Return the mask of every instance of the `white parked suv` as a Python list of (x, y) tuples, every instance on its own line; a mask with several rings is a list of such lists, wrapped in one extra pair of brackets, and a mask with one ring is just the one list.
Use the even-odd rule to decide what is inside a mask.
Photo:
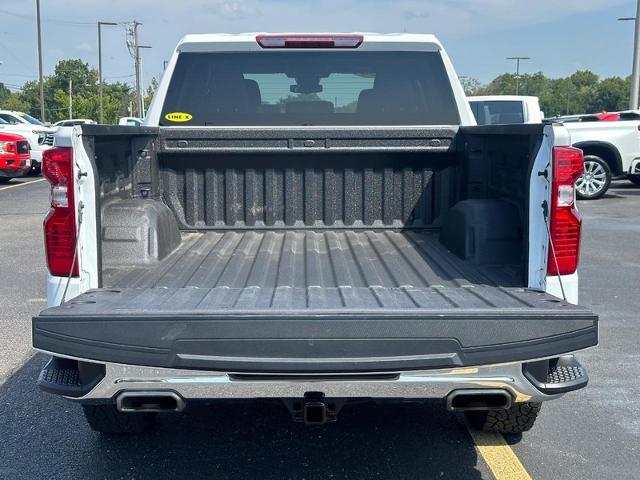
[(33, 173), (39, 173), (42, 160), (42, 153), (53, 145), (54, 134), (55, 130), (48, 127), (43, 123), (37, 119), (23, 112), (12, 111), (8, 110), (0, 110), (0, 132), (6, 132), (19, 134), (25, 137), (29, 141), (31, 152), (31, 168)]

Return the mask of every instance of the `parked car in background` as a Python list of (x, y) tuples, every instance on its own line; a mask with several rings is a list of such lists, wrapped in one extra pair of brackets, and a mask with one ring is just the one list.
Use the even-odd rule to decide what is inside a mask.
[(325, 35), (188, 35), (177, 46), (142, 127), (86, 125), (80, 135), (59, 128), (55, 148), (46, 153), (43, 173), (51, 185), (51, 209), (44, 223), (49, 308), (33, 318), (33, 347), (52, 356), (37, 382), (43, 390), (81, 402), (89, 425), (100, 432), (134, 432), (149, 429), (157, 412), (180, 412), (189, 402), (206, 399), (281, 398), (294, 420), (314, 424), (335, 421), (342, 406), (364, 399), (444, 399), (449, 409), (466, 413), (474, 428), (518, 434), (532, 427), (542, 402), (585, 387), (589, 378), (572, 353), (597, 344), (598, 317), (577, 304), (581, 220), (574, 201), (573, 186), (582, 169), (582, 152), (568, 145), (569, 137), (563, 125), (477, 126), (448, 54), (433, 35), (371, 34)]
[(594, 199), (601, 198), (607, 191), (613, 177), (624, 176), (634, 183), (640, 186), (640, 115), (634, 111), (610, 113), (598, 119), (598, 114), (579, 116), (573, 116), (567, 120), (560, 118), (550, 119), (550, 122), (563, 124), (570, 134), (571, 144), (584, 151), (584, 175), (577, 180), (576, 191), (579, 199)]
[(7, 110), (0, 110), (0, 118), (11, 124), (21, 123), (45, 127), (47, 126), (46, 124), (34, 117), (24, 112)]
[(127, 126), (139, 126), (143, 124), (143, 120), (139, 118), (135, 117), (123, 117), (119, 119), (118, 125)]
[[(25, 114), (18, 112), (4, 110), (0, 110), (0, 132), (14, 133), (25, 137), (28, 141), (30, 145), (31, 165), (31, 173), (36, 174), (40, 173), (43, 152), (48, 149), (53, 145), (55, 129), (47, 127), (36, 119)], [(31, 118), (32, 122), (26, 120), (26, 117)]]
[(23, 136), (4, 132), (0, 132), (0, 183), (4, 183), (13, 178), (24, 176), (29, 172), (31, 165), (30, 145), (27, 139)]
[(538, 97), (532, 96), (516, 96), (496, 95), (494, 96), (475, 96), (467, 97), (473, 113), (479, 126), (480, 125), (511, 124), (534, 123), (541, 123), (544, 115), (540, 108)]
[(97, 122), (93, 120), (89, 119), (66, 119), (68, 120), (63, 120), (56, 122), (51, 126), (55, 128), (64, 127), (71, 127), (79, 125), (90, 124), (96, 124)]
[(603, 122), (640, 120), (640, 110), (626, 110), (628, 111), (612, 112), (602, 112), (594, 114), (560, 115), (562, 116), (551, 117), (544, 120), (548, 122), (561, 122), (565, 123), (578, 122)]

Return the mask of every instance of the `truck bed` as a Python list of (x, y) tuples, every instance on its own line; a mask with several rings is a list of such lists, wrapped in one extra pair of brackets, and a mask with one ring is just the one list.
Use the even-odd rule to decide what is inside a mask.
[(134, 268), (124, 266), (104, 270), (105, 286), (116, 288), (190, 289), (192, 294), (168, 299), (161, 290), (168, 308), (203, 309), (338, 309), (438, 308), (521, 307), (528, 305), (501, 287), (522, 286), (522, 273), (518, 266), (476, 266), (458, 259), (439, 243), (437, 231), (346, 230), (342, 231), (251, 231), (186, 233), (179, 248), (158, 264)]

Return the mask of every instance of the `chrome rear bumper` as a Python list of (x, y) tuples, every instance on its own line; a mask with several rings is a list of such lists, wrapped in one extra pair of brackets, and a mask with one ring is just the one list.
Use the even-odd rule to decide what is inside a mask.
[(523, 373), (522, 363), (516, 363), (457, 369), (402, 372), (389, 374), (297, 375), (276, 374), (272, 375), (237, 374), (214, 372), (170, 369), (114, 364), (105, 364), (105, 376), (88, 393), (73, 400), (86, 401), (110, 399), (124, 391), (173, 391), (186, 400), (195, 399), (297, 398), (302, 398), (308, 392), (321, 392), (328, 398), (370, 398), (443, 399), (456, 389), (504, 389), (510, 392), (516, 402), (550, 400), (561, 396), (543, 394), (533, 386)]

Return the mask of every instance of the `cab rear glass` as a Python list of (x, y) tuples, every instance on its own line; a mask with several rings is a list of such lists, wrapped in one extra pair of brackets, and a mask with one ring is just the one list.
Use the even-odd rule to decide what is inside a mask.
[(520, 101), (506, 101), (500, 100), (498, 101), (470, 101), (471, 107), (477, 122), (480, 125), (511, 124), (520, 124), (525, 122), (523, 103)]
[(460, 119), (448, 76), (439, 52), (372, 52), (318, 51), (290, 52), (271, 52), (197, 53), (180, 53), (168, 90), (160, 119), (160, 126), (340, 126), (395, 125), (459, 125)]

